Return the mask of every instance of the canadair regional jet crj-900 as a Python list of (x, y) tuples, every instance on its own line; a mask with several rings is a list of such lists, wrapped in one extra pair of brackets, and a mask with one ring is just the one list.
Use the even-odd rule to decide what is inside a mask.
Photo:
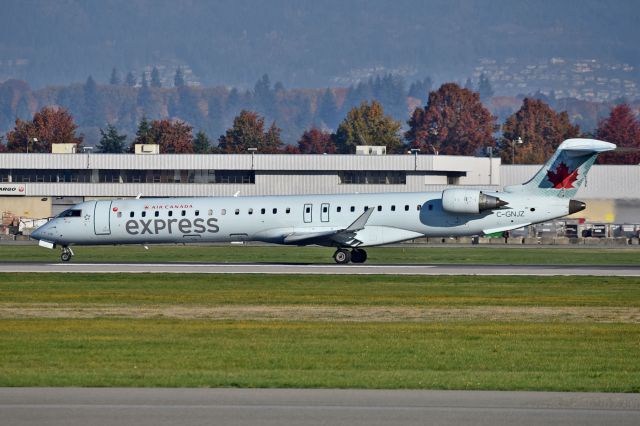
[(615, 149), (615, 144), (589, 139), (569, 139), (562, 143), (554, 155), (531, 180), (521, 185), (506, 187), (503, 192), (482, 191), (477, 189), (451, 188), (438, 192), (273, 196), (124, 199), (82, 202), (63, 212), (36, 230), (31, 235), (42, 246), (49, 248), (62, 247), (62, 261), (71, 260), (73, 245), (91, 245), (255, 241), (292, 245), (322, 245), (336, 248), (334, 258), (337, 263), (364, 263), (367, 257), (364, 247), (395, 243), (420, 237), (474, 236), (510, 230), (579, 212), (585, 208), (585, 203), (572, 199), (599, 153)]

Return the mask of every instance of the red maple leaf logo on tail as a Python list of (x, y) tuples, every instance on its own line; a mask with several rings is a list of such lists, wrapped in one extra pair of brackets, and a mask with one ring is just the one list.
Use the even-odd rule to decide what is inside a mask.
[(577, 180), (578, 172), (577, 168), (573, 171), (570, 172), (567, 166), (563, 161), (557, 167), (555, 171), (548, 170), (547, 175), (548, 180), (550, 181), (555, 189), (567, 189), (574, 188), (573, 183)]

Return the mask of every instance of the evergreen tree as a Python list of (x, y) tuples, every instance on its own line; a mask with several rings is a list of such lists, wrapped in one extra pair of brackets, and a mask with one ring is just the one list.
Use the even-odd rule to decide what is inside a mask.
[(224, 130), (224, 108), (220, 96), (214, 95), (209, 98), (208, 105), (208, 114), (207, 127), (210, 134), (217, 135), (221, 134)]
[(427, 77), (422, 80), (418, 80), (411, 84), (408, 92), (408, 96), (425, 101), (428, 97), (429, 94), (432, 89), (432, 81), (430, 77)]
[(154, 66), (151, 73), (151, 84), (150, 82), (151, 87), (156, 88), (161, 88), (162, 86), (158, 69)]
[(360, 106), (352, 109), (344, 120), (339, 125), (335, 135), (335, 142), (339, 152), (349, 154), (355, 153), (356, 146), (361, 145), (382, 145), (387, 147), (388, 152), (393, 153), (399, 153), (403, 151), (403, 146), (400, 131), (401, 123), (395, 120), (390, 116), (385, 114), (382, 106), (379, 102), (373, 101), (369, 105), (365, 100)]
[(492, 96), (493, 98), (494, 92), (492, 86), (488, 78), (482, 73), (479, 79), (478, 86), (478, 91), (482, 102), (487, 102)]
[(136, 136), (134, 140), (132, 146), (132, 150), (134, 144), (150, 144), (154, 143), (153, 138), (151, 134), (151, 125), (146, 116), (143, 116), (139, 124), (136, 132)]
[(143, 88), (147, 88), (149, 87), (147, 77), (147, 73), (144, 71), (143, 70), (141, 77), (141, 87)]
[(83, 107), (84, 124), (88, 126), (98, 126), (102, 118), (100, 111), (97, 86), (92, 76), (89, 76), (83, 87), (84, 99), (84, 109)]
[(175, 73), (174, 80), (174, 86), (177, 87), (181, 87), (185, 86), (185, 81), (183, 72), (181, 67), (179, 66), (178, 66)]
[(118, 85), (121, 83), (119, 75), (115, 67), (112, 70), (109, 82), (110, 85)]
[(338, 109), (336, 105), (336, 99), (334, 94), (331, 89), (327, 88), (322, 96), (319, 101), (318, 108), (318, 116), (328, 129), (334, 129), (337, 125), (339, 120), (338, 113)]
[(276, 101), (275, 94), (271, 87), (270, 79), (268, 75), (264, 74), (261, 79), (257, 81), (254, 87), (253, 95), (256, 108), (263, 114), (271, 117), (275, 117)]
[(125, 82), (127, 86), (131, 87), (135, 87), (136, 83), (137, 83), (136, 78), (132, 72), (131, 71), (127, 73)]
[(108, 124), (106, 130), (100, 129), (101, 138), (98, 146), (97, 147), (98, 152), (103, 153), (123, 153), (125, 148), (125, 143), (128, 135), (123, 134), (119, 134), (116, 127), (112, 124)]
[(211, 143), (209, 139), (205, 133), (199, 130), (195, 136), (193, 143), (193, 153), (204, 154), (210, 153), (211, 149)]

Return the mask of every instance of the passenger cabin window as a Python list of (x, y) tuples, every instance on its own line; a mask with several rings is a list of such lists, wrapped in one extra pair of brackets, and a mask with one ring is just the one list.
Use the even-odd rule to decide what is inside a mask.
[(405, 205), (405, 211), (409, 211), (409, 205)]
[(351, 212), (354, 212), (355, 211), (355, 207), (353, 206), (351, 206), (350, 209)]
[(195, 210), (195, 216), (199, 216), (199, 210)]
[(240, 213), (240, 209), (235, 209), (235, 215), (239, 215)]
[(261, 209), (261, 214), (265, 214), (266, 213), (266, 209), (264, 208)]
[(286, 212), (285, 210), (286, 214), (289, 214), (291, 210), (290, 208), (286, 208)]
[(329, 207), (325, 206), (323, 208), (323, 213), (327, 213), (328, 212), (328, 208)]
[(273, 208), (272, 212), (274, 213), (272, 214), (277, 214), (277, 208)]
[(369, 206), (364, 206), (364, 211), (367, 212), (365, 211), (369, 210)]
[(378, 211), (382, 211), (382, 207), (380, 204), (377, 208)]
[(146, 211), (143, 211), (141, 214), (142, 217), (146, 217)]
[(338, 206), (336, 210), (338, 213), (341, 212), (341, 206)]
[(173, 211), (171, 210), (168, 211), (168, 216), (171, 217), (172, 217), (173, 213)]
[(66, 218), (67, 217), (80, 217), (82, 211), (77, 209), (68, 209), (70, 210), (66, 210), (59, 214), (58, 217)]
[(131, 211), (129, 215), (132, 219), (135, 215), (133, 211)]
[(181, 211), (181, 216), (186, 216), (186, 211), (184, 210)]
[(311, 212), (311, 208), (310, 207), (306, 207), (305, 209), (306, 213), (310, 213)]
[(251, 208), (249, 208), (248, 213), (250, 215), (254, 214), (253, 213), (253, 209)]
[(155, 217), (159, 217), (160, 213), (159, 211), (155, 211), (154, 213)]
[(395, 211), (396, 210), (396, 206), (394, 205), (391, 206), (391, 211)]

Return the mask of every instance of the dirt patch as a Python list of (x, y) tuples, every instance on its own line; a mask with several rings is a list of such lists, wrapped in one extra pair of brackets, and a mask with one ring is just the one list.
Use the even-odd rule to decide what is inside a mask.
[(196, 306), (174, 305), (146, 306), (98, 305), (85, 305), (78, 307), (67, 305), (41, 304), (24, 304), (18, 305), (0, 304), (0, 319), (33, 318), (132, 318), (137, 319), (160, 318), (228, 320), (285, 320), (308, 321), (400, 322), (487, 321), (512, 322), (585, 322), (608, 323), (640, 323), (640, 308), (614, 307), (528, 307), (482, 306), (457, 308), (401, 307), (358, 307), (292, 306), (253, 305), (249, 306)]

